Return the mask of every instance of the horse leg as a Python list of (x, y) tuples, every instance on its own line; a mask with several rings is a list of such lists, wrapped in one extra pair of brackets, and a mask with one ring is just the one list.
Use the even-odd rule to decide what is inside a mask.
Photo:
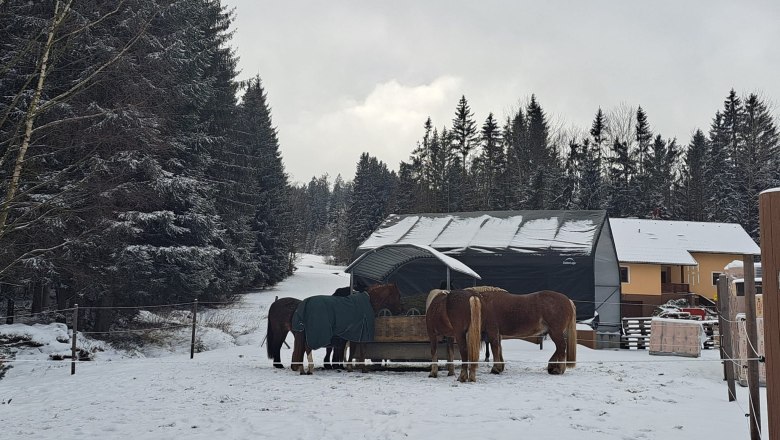
[(550, 338), (554, 342), (556, 349), (552, 356), (548, 365), (548, 374), (563, 374), (566, 369), (566, 341), (561, 331), (557, 331), (549, 333)]
[(344, 364), (346, 340), (339, 338), (338, 337), (333, 345), (333, 355), (332, 360), (333, 364), (333, 368), (338, 369), (344, 369)]
[(344, 359), (345, 367), (348, 372), (352, 372), (353, 370), (354, 348), (352, 344), (348, 341), (345, 342), (343, 358)]
[(332, 345), (328, 345), (327, 347), (326, 345), (326, 352), (324, 360), (324, 369), (329, 370), (333, 368), (331, 364), (330, 357), (333, 350)]
[(447, 337), (445, 340), (447, 348), (447, 362), (448, 376), (452, 376), (455, 375), (454, 368), (454, 342), (453, 338)]
[[(483, 339), (485, 343), (485, 363), (489, 362), (490, 354), (490, 343), (489, 339), (486, 335)], [(495, 356), (495, 348), (494, 351), (494, 358)]]
[[(306, 351), (308, 363), (308, 370), (306, 373), (307, 375), (311, 375), (313, 371), (314, 362), (313, 361), (312, 349), (307, 345), (306, 347)], [(301, 367), (301, 372), (303, 375), (303, 367)]]
[(503, 355), (500, 338), (500, 334), (490, 338), (489, 344), (493, 346), (494, 360), (493, 365), (491, 369), (491, 374), (500, 374), (504, 369)]
[(303, 355), (305, 348), (305, 336), (304, 332), (293, 332), (294, 336), (294, 347), (292, 355), (291, 364), (291, 369), (294, 371), (298, 371), (299, 367), (303, 371)]
[(364, 343), (359, 343), (357, 347), (358, 349), (358, 362), (362, 364), (362, 372), (367, 374), (368, 370), (365, 354)]
[(461, 358), (461, 372), (457, 380), (460, 382), (466, 382), (469, 378), (469, 365), (470, 367), (468, 352), (468, 345), (466, 335), (465, 333), (462, 334), (458, 333), (455, 338), (455, 341), (458, 345), (459, 350)]
[(438, 339), (437, 335), (430, 338), (431, 362), (431, 370), (429, 376), (431, 378), (437, 378), (438, 374), (438, 359), (437, 357)]

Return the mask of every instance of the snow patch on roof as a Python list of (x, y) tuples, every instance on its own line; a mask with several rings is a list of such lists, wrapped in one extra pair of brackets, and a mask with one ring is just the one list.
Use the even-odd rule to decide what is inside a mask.
[(629, 263), (644, 263), (686, 265), (697, 265), (696, 261), (690, 252), (754, 255), (760, 254), (760, 249), (739, 224), (695, 222), (634, 219), (619, 219), (611, 218), (610, 222), (619, 261)]
[(507, 211), (508, 212), (433, 214), (424, 214), (404, 216), (392, 215), (361, 245), (360, 249), (370, 249), (393, 243), (426, 245), (452, 254), (466, 251), (481, 252), (492, 252), (496, 250), (509, 250), (520, 253), (538, 253), (550, 251), (589, 256), (604, 218), (603, 212), (587, 211)]

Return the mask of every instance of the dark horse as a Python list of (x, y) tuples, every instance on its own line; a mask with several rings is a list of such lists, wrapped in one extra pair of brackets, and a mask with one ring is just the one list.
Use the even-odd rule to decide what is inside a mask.
[[(484, 287), (475, 289), (481, 291), (485, 303), (492, 307), (501, 336), (525, 338), (548, 335), (557, 347), (549, 361), (547, 369), (549, 374), (563, 374), (567, 368), (574, 368), (576, 364), (577, 336), (576, 329), (576, 309), (574, 303), (562, 293), (547, 290), (526, 294), (517, 295), (495, 288)], [(494, 350), (494, 361), (501, 371), (504, 367), (502, 354)]]
[(499, 331), (495, 321), (492, 306), (484, 301), (483, 296), (480, 292), (465, 290), (448, 291), (437, 289), (429, 294), (426, 304), (426, 325), (431, 347), (432, 359), (430, 377), (438, 377), (437, 345), (443, 336), (446, 340), (448, 353), (448, 375), (454, 375), (453, 356), (454, 358), (453, 337), (458, 346), (462, 362), (458, 382), (475, 381), (481, 343), (481, 335), (485, 335), (493, 348), (496, 360), (491, 372), (497, 374), (504, 369), (502, 364), (500, 368), (497, 363), (502, 361)]
[[(370, 285), (366, 290), (370, 304), (372, 320), (381, 309), (388, 309), (395, 314), (401, 313), (402, 309), (400, 298), (400, 292), (395, 284)], [(307, 338), (306, 331), (297, 331), (293, 330), (295, 341), (292, 357), (291, 369), (295, 370), (299, 370), (301, 374), (311, 374), (313, 367), (312, 348), (309, 344), (311, 340)], [(329, 330), (335, 335), (339, 335), (339, 332), (344, 331), (345, 323), (331, 321), (329, 325)], [(305, 351), (308, 361), (308, 369), (304, 372), (303, 363), (303, 355)], [(373, 335), (373, 322), (369, 330)], [(354, 330), (352, 325), (348, 323), (349, 330)], [(293, 329), (293, 323), (290, 323), (290, 328)], [(357, 298), (354, 295), (350, 298)]]
[[(277, 368), (284, 368), (281, 362), (280, 352), (282, 346), (286, 339), (288, 332), (292, 331), (291, 325), (292, 317), (301, 300), (294, 298), (287, 297), (278, 299), (271, 304), (268, 314), (268, 323), (266, 339), (267, 341), (267, 354), (269, 359), (273, 359), (273, 365)], [(330, 354), (333, 349), (333, 361), (339, 365), (343, 360), (344, 348), (347, 342), (339, 338), (334, 338), (333, 347), (331, 345), (327, 346), (327, 353), (325, 359), (325, 368), (330, 368)], [(349, 295), (351, 290), (349, 286), (336, 289), (332, 296), (344, 297)]]

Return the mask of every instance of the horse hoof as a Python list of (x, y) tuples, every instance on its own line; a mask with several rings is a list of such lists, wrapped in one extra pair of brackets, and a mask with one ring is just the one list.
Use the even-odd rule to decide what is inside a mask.
[(334, 367), (329, 364), (324, 364), (324, 368), (325, 370), (329, 370), (334, 369), (332, 368)]
[(500, 374), (501, 372), (498, 368), (494, 367), (490, 370), (491, 374)]
[(563, 374), (563, 371), (558, 367), (548, 367), (548, 373), (552, 375), (558, 375)]
[(272, 365), (276, 368), (278, 368), (283, 369), (284, 367), (282, 363), (275, 363)]
[(438, 377), (437, 373), (430, 373), (428, 377), (431, 378), (436, 378)]
[(449, 371), (448, 374), (448, 376), (453, 376), (455, 375), (454, 371)]

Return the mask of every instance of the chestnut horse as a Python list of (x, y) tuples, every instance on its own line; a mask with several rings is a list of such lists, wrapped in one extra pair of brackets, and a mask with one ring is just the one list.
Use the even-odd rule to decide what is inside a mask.
[[(400, 299), (400, 292), (395, 284), (377, 284), (371, 286), (366, 289), (374, 317), (378, 314), (380, 310), (387, 309), (394, 314), (399, 314), (403, 311)], [(301, 374), (311, 374), (313, 369), (312, 347), (310, 347), (306, 337), (306, 331), (293, 331), (295, 340), (292, 357), (291, 369), (294, 371), (299, 370)], [(304, 372), (303, 363), (303, 355), (305, 351), (308, 362), (308, 369)], [(333, 331), (335, 329), (335, 324), (331, 323)], [(292, 329), (292, 322), (289, 327)]]
[(462, 290), (449, 291), (437, 289), (431, 291), (426, 302), (426, 325), (431, 347), (432, 362), (429, 377), (437, 378), (438, 372), (437, 347), (441, 338), (445, 337), (448, 353), (448, 375), (454, 375), (453, 356), (453, 339), (457, 342), (461, 358), (461, 371), (458, 382), (476, 381), (476, 370), (478, 365), (482, 334), (486, 335), (488, 340), (493, 347), (496, 362), (490, 373), (498, 374), (504, 367), (499, 368), (496, 363), (502, 362), (499, 331), (493, 316), (492, 306), (484, 301), (482, 294), (474, 291)]
[[(568, 297), (561, 293), (547, 290), (526, 294), (512, 294), (500, 289), (480, 288), (485, 303), (491, 305), (501, 336), (527, 338), (537, 336), (549, 335), (557, 348), (549, 360), (547, 369), (549, 374), (563, 374), (567, 368), (574, 368), (576, 364), (577, 336), (576, 329), (576, 307)], [(494, 362), (502, 371), (504, 366), (502, 354), (494, 350)]]

